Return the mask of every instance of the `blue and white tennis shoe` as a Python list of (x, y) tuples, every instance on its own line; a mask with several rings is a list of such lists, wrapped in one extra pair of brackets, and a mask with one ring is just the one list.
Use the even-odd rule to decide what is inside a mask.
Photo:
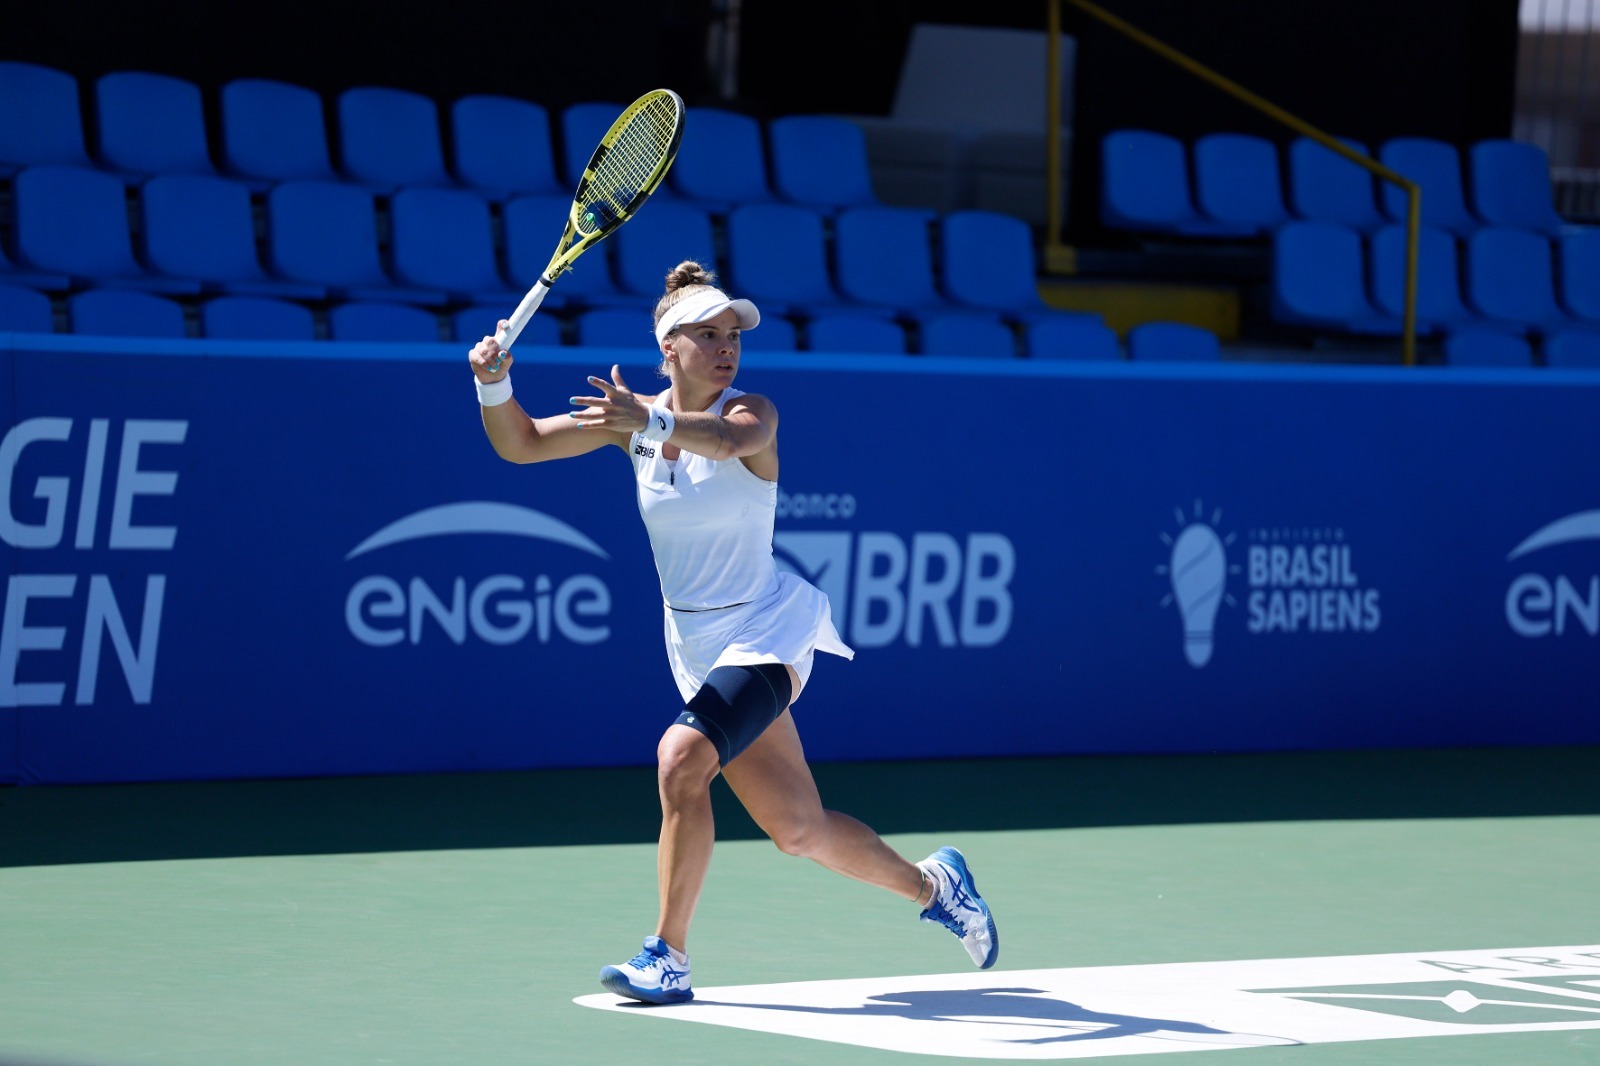
[(989, 907), (979, 895), (963, 855), (955, 848), (943, 847), (917, 865), (933, 880), (935, 890), (927, 908), (920, 913), (921, 920), (941, 924), (958, 937), (976, 965), (983, 969), (993, 967), (998, 955), (998, 935)]
[(645, 938), (642, 951), (627, 963), (620, 966), (606, 966), (600, 970), (599, 977), (603, 986), (617, 995), (653, 1004), (667, 1004), (685, 1002), (694, 999), (690, 984), (690, 971), (687, 956), (682, 956), (681, 964), (668, 945), (656, 935)]

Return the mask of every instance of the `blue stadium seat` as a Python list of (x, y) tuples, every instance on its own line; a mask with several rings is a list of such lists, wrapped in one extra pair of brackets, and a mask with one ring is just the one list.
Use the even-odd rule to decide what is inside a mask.
[[(1380, 147), (1379, 160), (1383, 165), (1421, 186), (1421, 222), (1447, 231), (1460, 238), (1468, 237), (1481, 223), (1470, 214), (1466, 206), (1460, 156), (1455, 146), (1435, 139), (1422, 137), (1399, 137), (1387, 141)], [(1388, 182), (1382, 182), (1381, 199), (1386, 216), (1394, 222), (1406, 222), (1409, 199), (1404, 190)]]
[(1532, 348), (1525, 338), (1517, 334), (1494, 329), (1468, 328), (1445, 335), (1442, 346), (1445, 363), (1450, 366), (1473, 367), (1528, 367), (1532, 365)]
[[(831, 282), (825, 216), (817, 209), (794, 204), (762, 203), (739, 205), (728, 213), (726, 225), (729, 285), (742, 296), (755, 300), (765, 312), (813, 314), (840, 310), (843, 301)], [(866, 309), (883, 317), (893, 317), (891, 308)]]
[(1403, 332), (1401, 321), (1381, 315), (1370, 303), (1366, 294), (1365, 254), (1360, 234), (1352, 228), (1335, 223), (1295, 221), (1280, 227), (1273, 237), (1270, 291), (1273, 317), (1279, 322), (1358, 333), (1395, 336)]
[(215, 174), (210, 152), (201, 91), (197, 84), (174, 76), (136, 71), (119, 71), (102, 75), (95, 83), (97, 122), (96, 150), (100, 163), (134, 181), (158, 174)]
[(1555, 334), (1546, 338), (1544, 344), (1545, 365), (1554, 368), (1565, 368), (1600, 369), (1600, 331), (1578, 330)]
[(89, 159), (85, 147), (83, 114), (76, 80), (71, 75), (56, 69), (26, 62), (0, 61), (0, 132), (0, 177), (7, 176), (26, 166), (53, 163), (89, 165)]
[(570, 201), (571, 190), (565, 190), (557, 183), (553, 143), (548, 112), (544, 106), (531, 101), (498, 95), (478, 94), (458, 98), (450, 107), (452, 160), (455, 177), (465, 185), (483, 192), (498, 203), (519, 195), (545, 195), (565, 192)]
[(281, 299), (252, 296), (221, 296), (206, 302), (200, 307), (201, 336), (213, 339), (291, 341), (308, 341), (316, 339), (315, 316), (309, 308)]
[(257, 250), (255, 222), (250, 190), (244, 183), (221, 177), (195, 174), (175, 174), (152, 177), (140, 190), (144, 258), (150, 269), (168, 277), (201, 281), (206, 290), (247, 295), (318, 299), (326, 294), (321, 285), (273, 279), (264, 270)]
[[(503, 206), (502, 215), (507, 276), (515, 289), (530, 290), (548, 265), (573, 203), (569, 192), (543, 195), (516, 196)], [(590, 247), (569, 271), (561, 275), (541, 306), (555, 308), (599, 304), (640, 306), (640, 295), (621, 292), (613, 277), (614, 248), (617, 237), (613, 235)]]
[(847, 207), (874, 206), (880, 203), (873, 187), (865, 134), (859, 125), (843, 117), (823, 115), (788, 115), (770, 119), (765, 126), (770, 151), (773, 185), (777, 194), (787, 201), (833, 213)]
[(1193, 147), (1196, 200), (1200, 212), (1210, 219), (1265, 234), (1290, 219), (1283, 198), (1283, 185), (1276, 145), (1264, 138), (1240, 133), (1213, 133), (1200, 137)]
[(1020, 218), (986, 210), (960, 210), (944, 215), (939, 224), (939, 269), (945, 295), (957, 305), (998, 312), (1020, 322), (1059, 314), (1045, 303), (1038, 289), (1037, 258), (1031, 227)]
[(1559, 256), (1558, 293), (1561, 303), (1568, 312), (1586, 323), (1600, 326), (1600, 228), (1585, 227), (1564, 232), (1558, 239)]
[[(0, 284), (25, 287), (51, 292), (65, 291), (71, 287), (71, 279), (64, 275), (36, 271), (24, 268), (11, 261), (5, 252), (4, 247), (0, 245)], [(13, 225), (8, 217), (1, 228), (7, 228)]]
[(1101, 175), (1101, 220), (1111, 228), (1136, 232), (1202, 237), (1244, 237), (1254, 233), (1254, 226), (1226, 225), (1202, 217), (1194, 207), (1189, 165), (1183, 143), (1170, 135), (1150, 130), (1126, 129), (1109, 132), (1102, 140)]
[(1538, 231), (1552, 237), (1558, 235), (1565, 224), (1553, 207), (1553, 193), (1548, 157), (1543, 149), (1530, 143), (1501, 139), (1490, 139), (1476, 142), (1470, 149), (1470, 186), (1473, 211), (1485, 224), (1520, 227)]
[(446, 291), (455, 302), (498, 303), (513, 309), (526, 290), (514, 292), (500, 274), (496, 256), (493, 223), (488, 201), (478, 193), (460, 189), (410, 187), (399, 190), (390, 201), (392, 275), (400, 284)]
[(54, 315), (51, 300), (46, 294), (29, 288), (0, 283), (0, 332), (50, 333), (54, 331)]
[(897, 354), (907, 354), (907, 337), (904, 329), (897, 323), (891, 320), (853, 314), (826, 314), (811, 318), (806, 327), (806, 349), (813, 351)]
[[(1370, 172), (1316, 141), (1306, 137), (1299, 137), (1288, 148), (1290, 204), (1294, 214), (1301, 219), (1342, 223), (1366, 233), (1376, 230), (1385, 220), (1379, 211), (1374, 193), (1373, 177)], [(1341, 143), (1363, 155), (1369, 155), (1368, 149), (1358, 142), (1346, 139)]]
[(267, 262), (277, 277), (326, 287), (342, 299), (404, 302), (429, 305), (446, 303), (448, 298), (443, 291), (400, 287), (385, 272), (380, 258), (376, 206), (372, 194), (355, 184), (320, 181), (289, 181), (274, 186), (267, 194)]
[(887, 206), (846, 209), (835, 219), (835, 281), (839, 291), (848, 303), (874, 308), (888, 307), (913, 317), (952, 310), (936, 286), (930, 225), (924, 213), (912, 208)]
[[(514, 308), (495, 305), (469, 306), (454, 312), (450, 317), (454, 338), (458, 342), (473, 346), (485, 336), (493, 335), (499, 321), (506, 319)], [(517, 341), (517, 345), (557, 346), (562, 343), (563, 323), (553, 312), (545, 310), (544, 304), (524, 328)]]
[(1113, 361), (1123, 358), (1120, 344), (1114, 329), (1088, 316), (1063, 315), (1059, 317), (1041, 320), (1026, 327), (1024, 335), (1025, 348), (1028, 358), (1054, 360)]
[(91, 289), (71, 295), (67, 300), (68, 314), (72, 334), (160, 338), (182, 338), (188, 336), (184, 308), (174, 300), (148, 292), (118, 289)]
[(793, 321), (782, 315), (763, 310), (759, 328), (741, 333), (741, 349), (745, 352), (794, 352), (800, 349), (797, 329)]
[(1544, 234), (1516, 227), (1485, 225), (1468, 239), (1466, 259), (1466, 302), (1481, 315), (1515, 325), (1522, 329), (1542, 334), (1562, 331), (1579, 326), (1580, 322), (1560, 309), (1556, 299), (1552, 240)]
[[(1462, 298), (1460, 279), (1460, 261), (1455, 237), (1448, 231), (1430, 226), (1419, 228), (1417, 286), (1417, 329), (1421, 334), (1476, 325), (1485, 327), (1489, 322), (1468, 308)], [(1369, 247), (1370, 296), (1380, 314), (1403, 319), (1407, 247), (1407, 226), (1389, 223), (1372, 236)]]
[(655, 341), (651, 328), (651, 312), (643, 308), (635, 310), (616, 307), (603, 307), (579, 312), (575, 318), (576, 342), (579, 346), (633, 348), (649, 351), (654, 349)]
[(613, 244), (615, 278), (622, 292), (644, 297), (646, 310), (663, 294), (666, 273), (683, 260), (691, 259), (720, 274), (712, 217), (704, 208), (682, 201), (663, 201), (651, 205), (605, 240)]
[(1128, 356), (1131, 360), (1145, 362), (1159, 361), (1218, 362), (1221, 358), (1221, 347), (1217, 336), (1209, 330), (1191, 324), (1176, 322), (1145, 322), (1128, 331), (1127, 342)]
[(987, 358), (1015, 358), (1018, 352), (1016, 335), (1012, 328), (997, 319), (962, 313), (932, 314), (921, 321), (919, 350), (923, 355), (965, 356)]
[(249, 181), (257, 192), (277, 182), (296, 180), (335, 180), (337, 176), (332, 168), (323, 102), (319, 94), (308, 88), (274, 80), (245, 78), (229, 82), (220, 89), (221, 141), (221, 161), (224, 171)]
[(398, 342), (440, 342), (439, 320), (435, 313), (426, 309), (405, 304), (362, 301), (355, 301), (335, 306), (329, 311), (328, 318), (330, 339), (337, 341)]
[(135, 258), (124, 183), (106, 172), (81, 166), (46, 164), (23, 169), (14, 177), (14, 239), (20, 266), (45, 273), (64, 275), (101, 286), (142, 288), (163, 293), (199, 293), (199, 282), (161, 278), (148, 273)]
[(725, 213), (737, 204), (771, 201), (773, 197), (768, 177), (761, 124), (754, 117), (712, 107), (689, 107), (686, 113), (682, 144), (667, 180), (679, 195), (696, 203), (717, 214)]
[(381, 195), (406, 186), (448, 187), (455, 184), (446, 170), (438, 110), (433, 100), (418, 93), (398, 88), (363, 86), (340, 91), (336, 99), (341, 170), (346, 178), (363, 184)]

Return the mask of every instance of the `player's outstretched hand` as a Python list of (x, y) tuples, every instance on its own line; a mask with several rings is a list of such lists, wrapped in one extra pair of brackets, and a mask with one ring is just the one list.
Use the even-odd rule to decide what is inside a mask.
[(571, 412), (571, 416), (586, 428), (601, 428), (628, 433), (638, 432), (647, 424), (649, 407), (647, 403), (639, 399), (627, 385), (622, 376), (619, 365), (613, 365), (611, 372), (611, 383), (595, 375), (588, 376), (587, 382), (601, 391), (601, 396), (574, 396), (569, 400), (573, 405), (584, 409)]

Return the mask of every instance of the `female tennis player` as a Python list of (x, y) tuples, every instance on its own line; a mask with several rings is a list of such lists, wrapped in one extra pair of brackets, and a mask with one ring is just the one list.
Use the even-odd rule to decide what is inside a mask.
[(497, 455), (522, 464), (572, 457), (612, 445), (630, 455), (640, 510), (650, 538), (664, 598), (666, 653), (685, 706), (658, 741), (658, 782), (663, 818), (658, 850), (659, 920), (640, 953), (628, 962), (600, 970), (601, 983), (616, 994), (651, 1004), (692, 1000), (687, 938), (712, 855), (714, 832), (710, 787), (719, 771), (752, 817), (781, 850), (913, 900), (924, 919), (951, 929), (980, 968), (993, 966), (999, 949), (995, 925), (960, 852), (946, 846), (916, 865), (901, 857), (861, 821), (823, 807), (789, 709), (810, 677), (815, 651), (853, 657), (832, 623), (829, 601), (816, 587), (776, 567), (772, 553), (778, 472), (778, 412), (772, 400), (731, 387), (739, 369), (741, 334), (761, 321), (754, 303), (725, 295), (702, 265), (688, 260), (670, 271), (653, 317), (667, 388), (653, 397), (634, 393), (615, 365), (609, 379), (587, 378), (597, 395), (575, 396), (571, 413), (531, 419), (513, 398), (508, 374), (514, 356), (487, 336), (470, 351), (485, 429)]

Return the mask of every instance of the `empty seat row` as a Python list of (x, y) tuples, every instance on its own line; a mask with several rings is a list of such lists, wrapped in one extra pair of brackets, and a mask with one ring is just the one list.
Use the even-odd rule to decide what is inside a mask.
[[(1508, 334), (1545, 336), (1572, 331), (1600, 332), (1600, 229), (1576, 229), (1551, 238), (1531, 230), (1507, 226), (1484, 226), (1460, 242), (1447, 230), (1424, 225), (1419, 232), (1417, 280), (1417, 329), (1422, 334), (1445, 334), (1483, 328)], [(1385, 225), (1367, 238), (1352, 227), (1330, 222), (1292, 222), (1280, 228), (1273, 237), (1271, 288), (1273, 315), (1282, 322), (1341, 332), (1392, 336), (1401, 333), (1405, 303), (1406, 227)]]
[[(355, 300), (319, 310), (290, 300), (255, 296), (223, 296), (188, 302), (162, 295), (126, 289), (89, 289), (63, 298), (60, 314), (47, 294), (0, 284), (0, 332), (55, 333), (59, 318), (71, 333), (139, 337), (275, 341), (327, 340), (421, 343), (448, 341), (470, 344), (492, 331), (505, 309), (494, 306), (471, 306), (447, 312), (411, 305)], [(1123, 350), (1114, 331), (1094, 319), (1067, 315), (1019, 327), (965, 314), (942, 315), (907, 326), (893, 320), (851, 315), (822, 315), (798, 321), (776, 314), (765, 314), (760, 328), (745, 335), (745, 347), (752, 351), (801, 351), (977, 357), (1097, 360), (1122, 358)], [(522, 344), (635, 348), (654, 343), (647, 310), (610, 307), (565, 314), (542, 310), (528, 325)], [(1148, 323), (1130, 330), (1126, 357), (1143, 360), (1217, 361), (1221, 350), (1214, 333), (1184, 323)]]
[[(584, 102), (565, 107), (553, 120), (549, 109), (532, 100), (481, 94), (461, 97), (442, 110), (430, 97), (396, 87), (349, 87), (327, 102), (310, 88), (266, 79), (237, 79), (220, 87), (214, 123), (208, 123), (205, 96), (194, 82), (156, 72), (122, 71), (102, 75), (92, 83), (93, 109), (81, 109), (78, 81), (65, 72), (29, 63), (0, 61), (0, 176), (39, 163), (98, 165), (135, 184), (157, 174), (224, 174), (248, 181), (257, 192), (280, 181), (347, 179), (382, 195), (407, 186), (469, 187), (501, 201), (513, 196), (570, 193), (597, 143), (624, 107), (620, 102)], [(828, 116), (787, 116), (764, 122), (726, 109), (691, 107), (680, 155), (660, 196), (681, 196), (721, 212), (737, 202), (788, 201), (826, 209), (875, 204), (863, 131), (846, 119)], [(207, 136), (213, 125), (219, 131), (216, 145)]]
[[(494, 304), (512, 309), (546, 266), (571, 202), (563, 195), (517, 197), (498, 207), (466, 189), (402, 188), (380, 209), (375, 195), (348, 182), (285, 181), (269, 189), (258, 207), (245, 185), (213, 175), (164, 175), (147, 181), (131, 199), (114, 176), (77, 165), (41, 165), (23, 169), (12, 179), (12, 258), (0, 262), (0, 279), (54, 291), (85, 287), (131, 287), (176, 294), (217, 293), (400, 302), (431, 306)], [(776, 203), (740, 205), (719, 225), (708, 210), (684, 201), (664, 201), (649, 208), (589, 252), (556, 284), (550, 305), (646, 305), (659, 295), (666, 270), (684, 258), (696, 258), (723, 273), (729, 286), (776, 312), (800, 314), (847, 310), (867, 316), (924, 318), (954, 310), (1017, 321), (1059, 315), (1040, 297), (1031, 229), (1019, 219), (988, 212), (955, 212), (933, 224), (915, 208), (852, 207), (831, 218), (807, 207)]]
[[(1402, 187), (1374, 177), (1369, 171), (1315, 140), (1301, 136), (1289, 144), (1281, 159), (1277, 144), (1259, 136), (1222, 132), (1201, 136), (1189, 147), (1175, 137), (1154, 131), (1127, 129), (1110, 132), (1101, 143), (1101, 203), (1103, 223), (1118, 230), (1196, 238), (1250, 238), (1266, 234), (1292, 220), (1334, 222), (1369, 233), (1407, 218), (1408, 198)], [(1376, 161), (1421, 186), (1421, 221), (1464, 238), (1485, 225), (1516, 226), (1555, 236), (1568, 226), (1556, 212), (1547, 154), (1534, 144), (1493, 138), (1472, 144), (1464, 162), (1456, 146), (1425, 137), (1399, 137), (1381, 144)], [(1367, 148), (1356, 141), (1343, 142), (1358, 153), (1371, 157)]]
[(1446, 365), (1468, 367), (1521, 368), (1536, 365), (1565, 369), (1600, 370), (1600, 333), (1578, 330), (1551, 334), (1542, 338), (1536, 343), (1525, 337), (1492, 329), (1468, 328), (1446, 336), (1441, 345)]

